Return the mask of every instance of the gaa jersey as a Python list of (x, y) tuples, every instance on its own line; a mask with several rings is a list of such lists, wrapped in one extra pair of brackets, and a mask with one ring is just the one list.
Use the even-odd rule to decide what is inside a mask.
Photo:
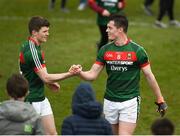
[(24, 42), (21, 47), (20, 51), (19, 60), (20, 67), (20, 71), (28, 81), (29, 83), (29, 94), (26, 98), (26, 101), (32, 102), (36, 102), (41, 101), (45, 99), (44, 88), (44, 84), (43, 82), (36, 73), (36, 72), (44, 67), (45, 67), (44, 54), (41, 50), (41, 46), (36, 44), (32, 39), (28, 39), (30, 40)]
[(144, 48), (135, 43), (131, 41), (127, 41), (129, 42), (125, 45), (121, 46), (116, 46), (113, 41), (109, 43), (101, 48), (97, 55), (96, 64), (103, 65), (107, 66), (106, 67), (106, 71), (108, 76), (106, 85), (105, 98), (111, 101), (116, 101), (120, 102), (128, 100), (140, 95), (139, 83), (140, 79), (140, 71), (141, 67), (143, 67), (149, 64), (149, 62), (148, 57)]

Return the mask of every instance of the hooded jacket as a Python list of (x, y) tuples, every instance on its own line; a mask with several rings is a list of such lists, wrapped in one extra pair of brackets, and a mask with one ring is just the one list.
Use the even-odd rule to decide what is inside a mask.
[(32, 106), (32, 105), (29, 104), (21, 101), (11, 100), (7, 100), (9, 101), (4, 101), (4, 102), (0, 104), (0, 135), (32, 135), (30, 134), (36, 135), (40, 135), (44, 134), (44, 131), (42, 127), (40, 117), (36, 112)]
[(61, 133), (63, 135), (112, 135), (112, 130), (111, 126), (106, 119), (102, 117), (102, 105), (98, 102), (96, 101), (94, 92), (93, 91), (90, 85), (86, 83), (81, 83), (76, 89), (72, 99), (72, 115), (64, 119), (62, 126)]

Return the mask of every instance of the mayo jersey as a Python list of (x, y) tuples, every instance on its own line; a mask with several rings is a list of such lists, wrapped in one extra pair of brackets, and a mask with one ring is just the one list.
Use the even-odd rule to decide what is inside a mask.
[(19, 60), (20, 67), (20, 71), (28, 81), (29, 83), (29, 94), (26, 99), (26, 101), (33, 102), (41, 101), (45, 99), (44, 88), (44, 84), (43, 82), (36, 73), (36, 72), (44, 67), (46, 67), (45, 64), (44, 58), (44, 54), (41, 50), (41, 46), (36, 44), (32, 39), (30, 39), (26, 41), (22, 44), (20, 51)]
[(98, 53), (96, 61), (96, 64), (103, 65), (105, 65), (107, 74), (108, 76), (106, 85), (105, 98), (112, 101), (116, 101), (120, 102), (128, 100), (140, 95), (139, 83), (140, 81), (140, 69), (145, 66), (149, 64), (149, 62), (147, 54), (143, 47), (129, 40), (127, 44), (122, 46), (116, 46), (113, 41), (109, 43), (102, 47)]

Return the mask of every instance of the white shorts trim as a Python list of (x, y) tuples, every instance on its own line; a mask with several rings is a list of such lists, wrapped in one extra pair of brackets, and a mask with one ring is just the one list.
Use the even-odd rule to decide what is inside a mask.
[(36, 111), (40, 116), (44, 116), (48, 115), (53, 114), (49, 100), (46, 98), (42, 101), (40, 102), (32, 102), (32, 106), (34, 107)]
[(133, 99), (121, 102), (116, 102), (110, 101), (106, 99), (104, 99), (104, 107), (103, 109), (105, 117), (111, 124), (115, 124), (119, 123), (119, 121), (127, 122), (132, 123), (136, 123), (137, 121), (138, 116), (140, 108), (140, 97), (137, 97), (133, 98)]

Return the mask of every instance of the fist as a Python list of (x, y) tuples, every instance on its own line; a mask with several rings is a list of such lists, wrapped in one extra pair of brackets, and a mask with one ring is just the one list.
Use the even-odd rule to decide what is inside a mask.
[(51, 83), (46, 85), (54, 92), (58, 92), (60, 89), (60, 85), (57, 83)]

